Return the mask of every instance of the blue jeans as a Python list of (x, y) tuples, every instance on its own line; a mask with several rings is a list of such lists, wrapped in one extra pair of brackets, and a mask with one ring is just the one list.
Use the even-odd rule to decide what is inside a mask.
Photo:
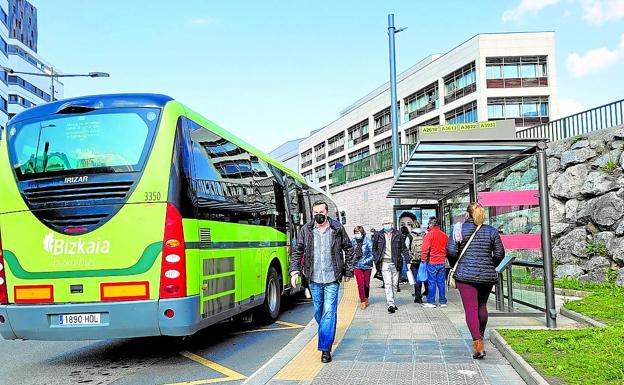
[(318, 350), (321, 351), (331, 352), (336, 332), (339, 283), (335, 282), (325, 284), (321, 284), (310, 281), (309, 283), (313, 301), (314, 309), (314, 317), (318, 324)]
[(435, 304), (436, 286), (439, 292), (439, 304), (446, 304), (447, 302), (445, 291), (445, 285), (446, 287), (445, 278), (446, 278), (445, 271), (445, 264), (430, 264), (427, 266), (428, 278), (428, 291), (427, 302), (431, 304)]
[(401, 276), (402, 279), (407, 279), (407, 263), (404, 258), (402, 267)]

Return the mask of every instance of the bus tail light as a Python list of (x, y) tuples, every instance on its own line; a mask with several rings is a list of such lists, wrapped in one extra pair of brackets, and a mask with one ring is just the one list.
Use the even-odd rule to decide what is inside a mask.
[(183, 230), (182, 217), (178, 209), (172, 203), (167, 203), (166, 216), (164, 234), (162, 255), (160, 285), (160, 298), (177, 298), (186, 296), (186, 268), (185, 247)]
[(3, 256), (2, 245), (1, 234), (0, 237), (0, 305), (8, 303), (8, 295), (6, 279), (5, 266)]

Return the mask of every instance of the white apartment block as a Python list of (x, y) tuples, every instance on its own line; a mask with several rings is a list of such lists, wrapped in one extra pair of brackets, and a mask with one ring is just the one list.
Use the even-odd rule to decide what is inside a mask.
[[(555, 32), (531, 32), (523, 33), (478, 34), (446, 53), (429, 56), (397, 76), (397, 91), (399, 103), (399, 129), (401, 143), (415, 143), (418, 126), (442, 124), (451, 124), (502, 119), (515, 119), (517, 128), (528, 127), (553, 120), (557, 118), (556, 68), (555, 63)], [(389, 83), (385, 83), (341, 112), (340, 117), (299, 143), (299, 172), (307, 179), (328, 191), (332, 182), (331, 174), (337, 164), (351, 163), (391, 147), (390, 102)]]
[[(11, 69), (17, 72), (25, 72), (49, 74), (56, 70), (37, 53), (37, 9), (25, 0), (0, 0), (0, 66)], [(52, 81), (50, 77), (21, 74), (10, 74), (0, 69), (0, 127), (6, 127), (7, 121), (16, 114), (30, 107), (52, 101)], [(63, 99), (63, 84), (55, 78), (54, 83), (54, 100)]]

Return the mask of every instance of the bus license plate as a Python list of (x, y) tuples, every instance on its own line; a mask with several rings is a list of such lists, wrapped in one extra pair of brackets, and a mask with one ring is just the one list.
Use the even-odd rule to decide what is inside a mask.
[(59, 315), (59, 324), (63, 326), (70, 325), (96, 325), (100, 324), (100, 313), (83, 313), (81, 314), (63, 314)]

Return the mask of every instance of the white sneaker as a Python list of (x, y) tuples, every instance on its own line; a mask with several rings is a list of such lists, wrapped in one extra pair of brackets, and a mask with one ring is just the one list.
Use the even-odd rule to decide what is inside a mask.
[(426, 308), (436, 308), (436, 305), (434, 304), (428, 303), (423, 304), (423, 307)]
[(442, 308), (446, 308), (449, 306), (446, 304), (441, 304), (440, 307)]

